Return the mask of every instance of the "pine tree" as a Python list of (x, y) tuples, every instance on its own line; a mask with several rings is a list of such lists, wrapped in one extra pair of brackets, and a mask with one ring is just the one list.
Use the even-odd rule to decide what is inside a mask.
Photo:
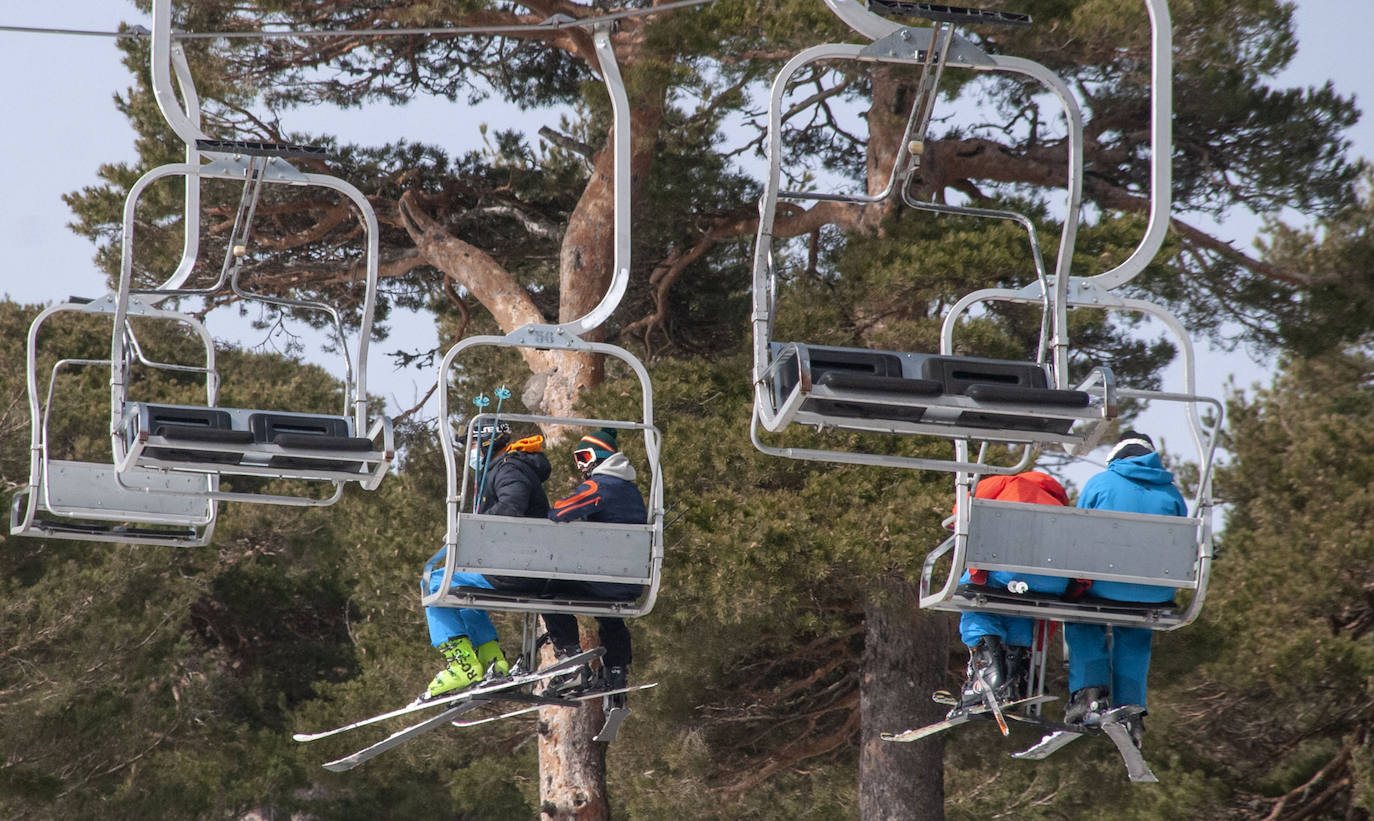
[[(930, 689), (944, 673), (940, 621), (911, 612), (908, 584), (948, 505), (944, 480), (922, 475), (776, 464), (751, 451), (746, 441), (747, 367), (737, 354), (745, 328), (748, 244), (755, 226), (757, 183), (732, 157), (748, 152), (756, 135), (728, 124), (756, 113), (762, 87), (782, 60), (820, 39), (848, 37), (819, 3), (724, 0), (702, 10), (623, 20), (612, 39), (631, 94), (636, 224), (634, 286), (604, 335), (639, 347), (655, 365), (671, 467), (669, 493), (686, 498), (677, 577), (646, 630), (673, 640), (664, 650), (720, 673), (695, 684), (679, 669), (662, 671), (668, 684), (741, 717), (708, 729), (720, 760), (703, 765), (687, 731), (674, 751), (685, 795), (699, 776), (718, 788), (711, 795), (746, 815), (796, 788), (799, 765), (825, 767), (827, 786), (859, 764), (863, 811), (939, 815), (938, 754), (870, 750), (875, 732), (931, 712), (891, 688), (921, 651), (918, 689)], [(367, 190), (382, 221), (388, 304), (433, 309), (450, 329), (470, 315), (501, 330), (580, 315), (603, 292), (609, 267), (609, 118), (586, 33), (570, 29), (495, 40), (450, 36), (225, 41), (191, 48), (208, 130), (221, 137), (322, 142), (335, 150), (329, 167)], [(1313, 282), (1281, 264), (1254, 259), (1189, 226), (1185, 215), (1239, 207), (1264, 212), (1295, 203), (1314, 213), (1330, 212), (1350, 199), (1355, 170), (1344, 155), (1340, 131), (1357, 116), (1353, 104), (1328, 90), (1282, 90), (1267, 84), (1292, 54), (1291, 9), (1272, 0), (1204, 0), (1176, 9), (1177, 229), (1170, 250), (1137, 284), (1208, 331), (1227, 317), (1277, 317), (1291, 329), (1309, 321), (1313, 303), (1293, 298)], [(780, 329), (848, 343), (929, 349), (942, 306), (971, 288), (1025, 280), (1028, 266), (1009, 235), (914, 215), (892, 200), (866, 207), (817, 206), (784, 215), (775, 234), (810, 241), (789, 266)], [(1127, 0), (1032, 7), (1038, 24), (1023, 35), (975, 29), (970, 35), (985, 49), (1034, 57), (1064, 75), (1085, 98), (1089, 199), (1104, 215), (1081, 232), (1074, 273), (1097, 273), (1125, 257), (1141, 229), (1147, 50), (1143, 10)], [(951, 78), (948, 96), (987, 97), (995, 127), (939, 126), (928, 142), (924, 194), (1024, 206), (1050, 238), (1066, 155), (1053, 118), (1024, 81)], [(294, 106), (402, 101), (420, 93), (465, 102), (490, 94), (560, 112), (568, 120), (537, 150), (526, 136), (495, 130), (490, 148), (460, 157), (409, 143), (367, 148), (285, 131)], [(816, 72), (817, 122), (827, 122), (847, 100), (864, 113), (868, 133), (831, 132), (798, 122), (789, 138), (813, 169), (872, 187), (897, 145), (913, 74), (826, 70)], [(524, 14), (486, 2), (369, 4), (368, 3), (182, 4), (177, 26), (194, 31), (260, 27), (265, 20), (339, 29), (535, 22), (559, 12), (582, 18), (600, 9), (567, 2), (523, 2)], [(272, 195), (248, 271), (260, 283), (347, 304), (337, 285), (359, 266), (342, 248), (352, 225), (336, 203)], [(175, 158), (180, 150), (156, 118), (144, 82), (145, 46), (131, 41), (128, 60), (141, 85), (122, 101), (140, 135), (140, 168), (107, 168), (108, 186), (71, 198), (83, 231), (106, 244), (122, 193), (141, 168)], [(562, 414), (603, 379), (602, 364), (529, 352), (531, 406)], [(1074, 331), (1083, 360), (1107, 361), (1146, 384), (1169, 351), (1127, 338), (1126, 327), (1083, 321)], [(146, 280), (179, 248), (176, 197), (153, 203), (138, 271)], [(1028, 319), (1012, 313), (972, 328), (977, 352), (1021, 355)], [(675, 631), (703, 613), (731, 630), (724, 636)], [(605, 785), (593, 774), (583, 805), (604, 807)], [(1246, 322), (1255, 341), (1273, 344), (1272, 322)], [(545, 797), (562, 812), (573, 804), (572, 789)], [(883, 787), (901, 780), (921, 788), (902, 796)], [(1347, 339), (1363, 331), (1361, 317), (1348, 313)], [(373, 571), (390, 580), (402, 572), (384, 563)], [(636, 807), (654, 805), (636, 789)]]

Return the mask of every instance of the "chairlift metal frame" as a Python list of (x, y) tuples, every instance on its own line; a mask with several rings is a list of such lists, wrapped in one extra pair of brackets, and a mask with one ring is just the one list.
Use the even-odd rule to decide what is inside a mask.
[[(770, 95), (767, 151), (769, 175), (760, 204), (760, 223), (755, 247), (753, 301), (755, 403), (751, 417), (751, 439), (759, 451), (789, 458), (952, 471), (1015, 473), (1033, 460), (1036, 445), (1060, 445), (1072, 453), (1090, 450), (1105, 423), (1116, 416), (1115, 383), (1108, 369), (1100, 368), (1074, 391), (1098, 386), (1088, 407), (1073, 411), (1040, 405), (982, 401), (940, 392), (921, 396), (900, 393), (828, 388), (814, 383), (802, 369), (806, 345), (772, 341), (776, 286), (771, 230), (779, 199), (879, 202), (900, 191), (908, 206), (929, 211), (1013, 220), (1028, 230), (1044, 316), (1037, 359), (1051, 390), (1068, 391), (1066, 316), (1056, 296), (1065, 292), (1081, 202), (1082, 168), (1081, 113), (1069, 88), (1044, 66), (1022, 58), (989, 55), (942, 23), (934, 29), (907, 27), (875, 15), (851, 0), (824, 0), (831, 10), (858, 32), (875, 40), (870, 45), (824, 44), (804, 50), (787, 63), (775, 78)], [(957, 207), (916, 201), (907, 190), (912, 172), (919, 164), (939, 72), (946, 66), (1021, 74), (1041, 82), (1062, 103), (1068, 125), (1068, 202), (1055, 275), (1046, 274), (1032, 223), (1022, 215), (1003, 210)], [(913, 105), (903, 139), (908, 152), (899, 152), (884, 190), (872, 195), (782, 191), (780, 183), (782, 104), (791, 77), (804, 67), (826, 59), (922, 66), (921, 91)], [(762, 442), (760, 428), (777, 433), (793, 423), (813, 424), (820, 428), (926, 435), (950, 439), (966, 447), (970, 441), (1002, 443), (1025, 445), (1019, 464), (1008, 467), (968, 461), (966, 454), (952, 460), (906, 457), (829, 449), (778, 447)], [(1071, 435), (1038, 434), (1011, 426), (1006, 429), (944, 424), (913, 424), (899, 419), (904, 412), (931, 409), (944, 416), (960, 411), (1003, 419), (1049, 417), (1070, 420), (1077, 427)], [(846, 403), (893, 410), (893, 414), (860, 421), (848, 416), (802, 413), (803, 404)], [(795, 386), (790, 395), (781, 398), (775, 388), (783, 378)], [(942, 344), (941, 355), (951, 356), (953, 349)]]
[[(446, 466), (447, 522), (445, 544), (425, 566), (421, 579), (421, 601), (425, 607), (452, 607), (521, 612), (529, 619), (538, 613), (565, 613), (629, 618), (648, 614), (657, 599), (663, 556), (663, 486), (660, 462), (661, 434), (654, 425), (651, 382), (645, 366), (627, 350), (611, 344), (585, 341), (580, 336), (600, 326), (618, 305), (628, 284), (630, 256), (630, 127), (629, 102), (610, 39), (610, 26), (603, 24), (593, 28), (593, 39), (604, 83), (612, 101), (614, 166), (614, 257), (612, 282), (599, 304), (583, 317), (556, 325), (528, 324), (504, 336), (487, 335), (464, 338), (448, 351), (439, 367), (441, 440)], [(600, 427), (642, 431), (650, 483), (646, 501), (649, 519), (646, 524), (568, 523), (463, 512), (468, 505), (469, 471), (466, 461), (460, 462), (451, 423), (448, 389), (455, 364), (463, 353), (477, 347), (556, 350), (612, 356), (624, 363), (637, 377), (641, 390), (642, 417), (637, 421), (558, 417), (536, 414), (501, 413), (502, 421), (559, 426)], [(618, 582), (642, 586), (643, 594), (633, 602), (559, 596), (550, 598), (451, 585), (456, 572), (519, 577)], [(494, 416), (482, 411), (468, 420), (468, 442), (477, 423)], [(439, 562), (443, 562), (441, 580), (431, 595), (428, 591)]]
[[(112, 334), (111, 438), (117, 472), (162, 471), (293, 479), (333, 485), (332, 495), (321, 497), (295, 494), (214, 491), (215, 499), (302, 506), (328, 505), (340, 498), (346, 483), (376, 489), (396, 456), (390, 418), (369, 419), (366, 390), (366, 365), (377, 296), (378, 224), (373, 210), (360, 190), (340, 178), (299, 171), (286, 161), (287, 156), (314, 156), (318, 151), (309, 147), (213, 141), (199, 129), (199, 103), (182, 47), (171, 39), (171, 0), (154, 0), (151, 61), (153, 91), (165, 119), (186, 145), (186, 160), (147, 171), (131, 188), (125, 201), (119, 286), (116, 292), (116, 328), (136, 305), (154, 305), (171, 298), (219, 291), (227, 284), (237, 296), (279, 307), (324, 312), (330, 317), (343, 363), (341, 415), (222, 409), (211, 403), (196, 421), (208, 430), (225, 423), (229, 429), (208, 438), (187, 426), (156, 425), (159, 412), (191, 416), (196, 408), (152, 405), (132, 400), (124, 360), (125, 336)], [(251, 292), (242, 285), (239, 247), (246, 245), (257, 198), (263, 184), (327, 187), (357, 207), (365, 232), (365, 289), (355, 356), (351, 351), (338, 312), (326, 304)], [(142, 290), (132, 288), (135, 211), (140, 196), (154, 182), (170, 176), (184, 176), (186, 211), (183, 256), (173, 274), (158, 288)], [(218, 281), (209, 288), (186, 288), (199, 251), (199, 184), (204, 178), (242, 181), (245, 187), (235, 228)], [(185, 111), (177, 104), (172, 72), (183, 93)], [(183, 454), (191, 458), (166, 458), (165, 454)]]

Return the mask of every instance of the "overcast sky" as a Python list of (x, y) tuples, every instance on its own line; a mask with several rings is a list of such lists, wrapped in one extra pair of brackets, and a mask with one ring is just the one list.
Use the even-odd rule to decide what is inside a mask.
[[(51, 303), (72, 295), (94, 296), (104, 292), (103, 278), (92, 265), (92, 246), (64, 227), (71, 217), (60, 195), (98, 182), (94, 173), (101, 163), (134, 159), (131, 131), (111, 100), (131, 83), (112, 38), (0, 32), (0, 71), (11, 79), (4, 96), (11, 121), (0, 133), (5, 197), (0, 203), (0, 243), (5, 260), (0, 290), (23, 303)], [(1291, 70), (1280, 79), (1290, 84), (1319, 85), (1331, 79), (1340, 93), (1355, 94), (1361, 107), (1374, 106), (1374, 61), (1367, 43), (1368, 27), (1350, 24), (1369, 10), (1369, 0), (1297, 0), (1300, 49)], [(287, 112), (287, 128), (334, 132), (344, 141), (377, 145), (400, 137), (437, 144), (454, 152), (472, 147), (479, 139), (470, 109), (430, 101), (393, 110), (334, 111)], [(124, 0), (58, 0), (46, 3), (0, 0), (0, 25), (113, 31), (121, 21), (148, 23)], [(369, 388), (387, 398), (390, 413), (411, 405), (433, 379), (432, 371), (391, 374), (385, 351), (431, 347), (434, 335), (431, 323), (395, 323), (393, 339), (376, 346), (369, 369)], [(1242, 387), (1264, 377), (1266, 371), (1241, 354), (1219, 355), (1200, 345), (1200, 392), (1220, 396), (1231, 373)], [(1374, 118), (1369, 116), (1350, 134), (1361, 156), (1374, 156)], [(1247, 219), (1230, 220), (1223, 232), (1249, 250), (1257, 223)], [(1033, 0), (1023, 4), (1033, 12)]]

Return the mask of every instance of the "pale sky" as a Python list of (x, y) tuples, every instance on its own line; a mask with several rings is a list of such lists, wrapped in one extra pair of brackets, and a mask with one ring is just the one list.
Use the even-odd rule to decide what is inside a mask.
[[(0, 133), (5, 197), (0, 203), (0, 245), (6, 252), (0, 291), (24, 303), (52, 303), (70, 295), (95, 296), (105, 292), (103, 278), (92, 265), (93, 246), (64, 227), (71, 217), (60, 195), (97, 182), (95, 171), (101, 163), (133, 159), (132, 134), (111, 98), (131, 83), (112, 38), (26, 34), (0, 31), (0, 73), (13, 79), (4, 93), (11, 124)], [(1355, 94), (1361, 107), (1374, 107), (1374, 57), (1369, 56), (1366, 28), (1349, 23), (1368, 12), (1368, 0), (1298, 0), (1299, 52), (1284, 82), (1317, 86), (1331, 78), (1340, 93)], [(470, 109), (431, 101), (396, 109), (379, 105), (370, 110), (289, 112), (303, 130), (332, 131), (346, 141), (377, 145), (400, 137), (437, 144), (455, 152), (472, 147), (480, 139)], [(0, 0), (0, 25), (114, 31), (120, 21), (149, 23), (124, 0), (56, 0), (46, 3)], [(386, 396), (390, 413), (411, 405), (433, 380), (433, 371), (392, 374), (385, 353), (400, 347), (411, 349), (432, 346), (432, 324), (395, 322), (393, 338), (373, 347), (368, 380), (371, 391)], [(1265, 378), (1266, 371), (1242, 354), (1212, 354), (1199, 342), (1200, 392), (1220, 397), (1231, 373), (1242, 387)], [(1374, 157), (1374, 116), (1368, 116), (1350, 135), (1359, 154)], [(1225, 230), (1248, 251), (1257, 222), (1234, 218)], [(1026, 0), (1026, 10), (1033, 12), (1034, 0)], [(1182, 390), (1176, 382), (1165, 390)]]

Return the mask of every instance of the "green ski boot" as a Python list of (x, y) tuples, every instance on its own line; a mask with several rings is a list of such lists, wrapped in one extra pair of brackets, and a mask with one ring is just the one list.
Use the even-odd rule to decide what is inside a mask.
[(464, 635), (449, 639), (438, 647), (447, 661), (445, 668), (440, 671), (429, 685), (427, 692), (428, 698), (435, 698), (466, 689), (480, 682), (484, 677), (482, 665), (468, 638)]
[(487, 677), (496, 678), (503, 678), (509, 676), (510, 666), (496, 640), (492, 640), (477, 647), (475, 651), (481, 668)]

